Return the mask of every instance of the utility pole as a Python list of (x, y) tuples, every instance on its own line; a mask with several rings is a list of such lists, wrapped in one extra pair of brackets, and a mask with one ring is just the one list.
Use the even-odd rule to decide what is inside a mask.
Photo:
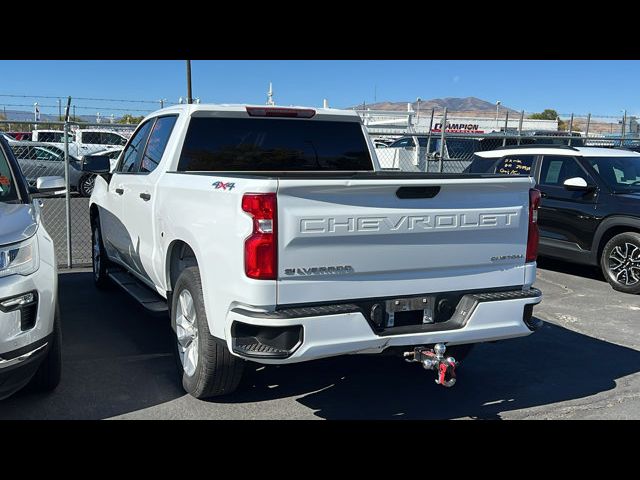
[(190, 60), (186, 60), (187, 76), (187, 99), (186, 103), (191, 105), (192, 101), (192, 91), (191, 70), (191, 62)]
[(57, 100), (59, 115), (59, 116), (58, 120), (60, 121), (62, 120), (61, 105), (61, 100), (59, 97)]
[(496, 101), (496, 131), (500, 130), (499, 129), (499, 106), (501, 105), (501, 101)]

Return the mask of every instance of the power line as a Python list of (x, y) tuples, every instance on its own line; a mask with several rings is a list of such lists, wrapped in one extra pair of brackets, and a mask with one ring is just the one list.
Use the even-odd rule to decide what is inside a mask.
[[(100, 101), (111, 102), (134, 103), (151, 103), (156, 104), (160, 103), (160, 100), (138, 100), (116, 99), (93, 98), (85, 97), (72, 97), (72, 100)], [(0, 94), (0, 97), (19, 98), (38, 98), (55, 99), (66, 98), (66, 95), (60, 96), (29, 95), (22, 95)]]
[[(116, 108), (105, 106), (73, 106), (79, 110), (95, 110), (104, 109), (108, 111), (138, 112), (151, 112), (151, 109), (132, 109)], [(31, 104), (0, 104), (7, 107), (28, 107), (32, 108), (34, 106)], [(42, 108), (57, 108), (57, 105), (53, 105), (39, 104), (38, 106)]]

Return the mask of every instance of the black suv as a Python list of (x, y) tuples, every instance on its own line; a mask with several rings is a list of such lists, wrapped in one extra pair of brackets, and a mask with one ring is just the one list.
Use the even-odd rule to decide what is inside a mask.
[(540, 234), (539, 254), (577, 263), (600, 266), (606, 279), (616, 290), (636, 294), (640, 293), (640, 153), (627, 150), (604, 148), (532, 145), (520, 147), (509, 147), (475, 154), (472, 162), (466, 171), (470, 173), (500, 173), (508, 175), (528, 175), (534, 177), (542, 196), (538, 219)]

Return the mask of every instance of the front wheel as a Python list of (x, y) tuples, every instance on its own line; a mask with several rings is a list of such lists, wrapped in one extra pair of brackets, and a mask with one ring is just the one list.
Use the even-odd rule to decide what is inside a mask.
[(627, 232), (616, 235), (608, 241), (603, 250), (601, 258), (601, 269), (607, 281), (614, 289), (625, 293), (636, 294), (640, 294), (640, 234), (633, 232)]
[(236, 390), (240, 382), (244, 367), (244, 361), (230, 353), (225, 342), (212, 336), (209, 330), (204, 304), (203, 293), (198, 266), (184, 268), (177, 281), (172, 299), (172, 322), (175, 326), (176, 336), (176, 346), (174, 350), (184, 389), (193, 396), (200, 399), (228, 394)]
[(108, 260), (105, 251), (101, 235), (100, 221), (97, 215), (93, 222), (92, 229), (92, 262), (94, 283), (98, 289), (105, 289), (109, 287), (110, 283), (107, 274)]
[(95, 175), (84, 175), (80, 180), (78, 184), (78, 190), (79, 194), (83, 197), (90, 197), (92, 193), (95, 183)]

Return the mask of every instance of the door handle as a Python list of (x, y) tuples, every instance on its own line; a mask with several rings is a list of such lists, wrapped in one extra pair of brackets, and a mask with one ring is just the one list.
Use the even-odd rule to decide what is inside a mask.
[(151, 199), (151, 195), (148, 193), (140, 193), (139, 195), (141, 199), (143, 199), (145, 201), (149, 201)]
[(118, 195), (122, 195), (124, 193), (124, 189), (122, 188), (116, 188), (115, 191)]

